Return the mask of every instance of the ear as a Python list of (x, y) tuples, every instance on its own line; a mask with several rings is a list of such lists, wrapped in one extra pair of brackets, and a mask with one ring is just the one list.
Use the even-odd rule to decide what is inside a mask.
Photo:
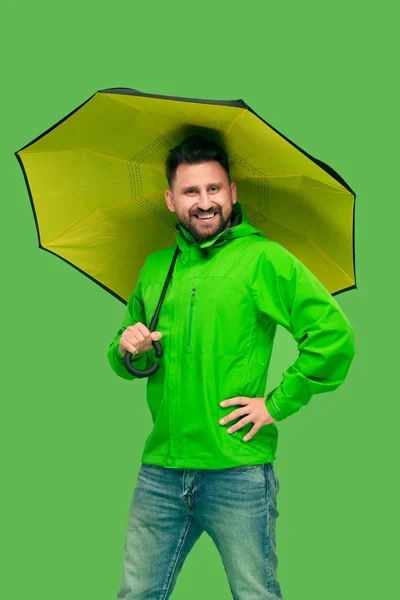
[(236, 203), (237, 199), (237, 191), (236, 184), (235, 182), (231, 182), (230, 187), (232, 202), (234, 204)]
[(173, 200), (173, 195), (172, 193), (169, 189), (165, 191), (165, 198), (168, 209), (172, 212), (176, 212)]

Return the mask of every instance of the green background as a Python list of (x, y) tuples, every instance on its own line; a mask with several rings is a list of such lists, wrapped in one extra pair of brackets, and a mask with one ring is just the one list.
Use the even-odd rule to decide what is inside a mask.
[[(2, 301), (1, 453), (2, 459), (1, 528), (2, 572), (0, 594), (2, 598), (53, 600), (115, 600), (119, 588), (128, 511), (137, 476), (142, 448), (152, 426), (145, 398), (146, 380), (125, 381), (113, 374), (105, 354), (125, 315), (125, 306), (56, 256), (38, 249), (37, 234), (23, 175), (14, 153), (102, 88), (129, 87), (148, 93), (226, 100), (242, 98), (261, 116), (306, 151), (335, 168), (356, 192), (356, 289), (335, 296), (355, 329), (356, 355), (345, 383), (333, 393), (314, 396), (309, 405), (280, 424), (276, 471), (280, 481), (277, 530), (278, 572), (285, 600), (374, 599), (388, 597), (397, 586), (396, 538), (398, 450), (398, 234), (399, 198), (394, 175), (398, 172), (398, 121), (394, 81), (396, 40), (394, 4), (385, 1), (375, 5), (342, 1), (331, 4), (316, 2), (179, 3), (89, 2), (20, 2), (2, 9), (1, 243)], [(204, 533), (186, 560), (172, 595), (174, 599), (232, 598), (222, 562), (212, 540)], [(280, 383), (282, 373), (297, 357), (296, 343), (286, 331), (279, 327), (266, 392)]]

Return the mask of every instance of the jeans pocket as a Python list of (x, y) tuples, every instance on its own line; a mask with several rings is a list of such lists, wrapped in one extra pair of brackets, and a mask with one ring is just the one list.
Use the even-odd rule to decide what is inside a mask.
[(280, 515), (277, 505), (277, 497), (279, 489), (279, 484), (278, 479), (275, 474), (274, 468), (272, 462), (265, 464), (265, 472), (266, 498), (269, 514), (272, 519), (276, 519)]
[(273, 474), (275, 480), (276, 490), (277, 494), (279, 492), (280, 486), (279, 480), (276, 474), (274, 464), (273, 466), (273, 462), (270, 463), (271, 467), (271, 470)]
[(229, 468), (230, 470), (235, 471), (243, 471), (257, 469), (263, 468), (263, 464), (257, 464), (255, 465), (243, 465)]

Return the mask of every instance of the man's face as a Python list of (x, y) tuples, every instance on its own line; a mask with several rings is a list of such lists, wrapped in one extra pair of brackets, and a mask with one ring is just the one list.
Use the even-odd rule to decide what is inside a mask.
[[(196, 164), (181, 164), (177, 167), (175, 178), (170, 190), (165, 191), (165, 198), (168, 207), (172, 212), (176, 212), (180, 221), (197, 241), (209, 240), (230, 226), (232, 209), (236, 201), (236, 186), (234, 182), (229, 183), (228, 177), (225, 171), (218, 161), (209, 161)], [(205, 216), (217, 214), (210, 219), (205, 218), (201, 219), (198, 215)]]

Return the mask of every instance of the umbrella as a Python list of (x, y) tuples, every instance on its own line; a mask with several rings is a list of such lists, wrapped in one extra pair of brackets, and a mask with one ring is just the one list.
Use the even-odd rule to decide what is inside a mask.
[[(141, 266), (148, 254), (175, 243), (177, 216), (166, 207), (164, 192), (167, 186), (164, 166), (169, 149), (178, 144), (189, 134), (214, 131), (228, 155), (232, 180), (236, 182), (239, 198), (249, 222), (263, 232), (267, 238), (277, 241), (300, 259), (319, 279), (332, 295), (356, 288), (355, 273), (354, 238), (355, 193), (335, 170), (306, 152), (259, 116), (243, 100), (227, 101), (187, 98), (147, 94), (128, 88), (112, 88), (98, 91), (65, 117), (15, 153), (24, 174), (37, 229), (39, 247), (58, 256), (126, 304), (137, 282)], [(160, 310), (179, 250), (177, 247), (156, 311), (148, 330), (155, 331)], [(137, 376), (147, 377), (157, 371), (158, 363), (146, 371), (137, 371), (130, 362), (131, 353), (125, 352), (125, 367)], [(157, 359), (163, 356), (160, 342), (153, 341)]]

